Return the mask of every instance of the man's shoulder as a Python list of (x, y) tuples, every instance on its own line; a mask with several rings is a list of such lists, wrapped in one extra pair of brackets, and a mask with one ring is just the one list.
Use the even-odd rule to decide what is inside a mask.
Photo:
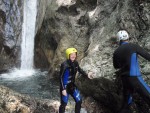
[(129, 47), (136, 46), (138, 44), (130, 43), (126, 43), (128, 44), (124, 44), (118, 47), (117, 49), (121, 49)]
[(138, 44), (134, 43), (129, 43), (130, 50), (132, 48), (134, 50), (140, 47)]
[(114, 53), (120, 51), (125, 51), (134, 50), (139, 47), (137, 44), (133, 43), (127, 43), (129, 44), (125, 44), (120, 46), (116, 49)]
[(130, 46), (137, 46), (137, 44), (135, 43), (129, 43)]

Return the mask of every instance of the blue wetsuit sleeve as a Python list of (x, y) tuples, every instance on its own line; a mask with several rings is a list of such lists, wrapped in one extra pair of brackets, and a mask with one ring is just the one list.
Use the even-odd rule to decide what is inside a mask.
[(64, 84), (63, 77), (64, 79), (64, 75), (66, 68), (67, 67), (63, 64), (61, 64), (60, 71), (60, 88), (63, 90), (67, 89), (66, 88)]
[(137, 54), (138, 54), (147, 60), (149, 60), (150, 62), (150, 54), (148, 52), (138, 45), (134, 45), (136, 46), (136, 50)]

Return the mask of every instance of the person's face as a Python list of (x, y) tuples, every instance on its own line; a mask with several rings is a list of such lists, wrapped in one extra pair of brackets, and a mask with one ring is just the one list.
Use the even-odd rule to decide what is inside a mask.
[(75, 61), (77, 56), (77, 54), (75, 53), (71, 53), (70, 55), (70, 59), (71, 61)]

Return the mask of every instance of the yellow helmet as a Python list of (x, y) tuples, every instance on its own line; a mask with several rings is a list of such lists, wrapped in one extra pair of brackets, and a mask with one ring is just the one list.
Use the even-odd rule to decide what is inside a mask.
[(66, 51), (66, 55), (67, 59), (69, 59), (69, 55), (72, 53), (77, 53), (77, 50), (74, 48), (68, 48)]

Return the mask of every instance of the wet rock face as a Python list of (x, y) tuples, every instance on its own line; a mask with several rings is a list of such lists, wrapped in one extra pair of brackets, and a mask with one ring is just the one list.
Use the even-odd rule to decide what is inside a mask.
[[(43, 53), (39, 52), (42, 51), (44, 52), (44, 58), (48, 59), (48, 64), (49, 62), (51, 72), (52, 74), (58, 70), (60, 62), (65, 59), (65, 56), (64, 51), (69, 47), (76, 47), (78, 50), (79, 57), (79, 61), (85, 54), (84, 52), (87, 50), (89, 43), (89, 36), (88, 34), (89, 30), (88, 25), (88, 21), (86, 18), (86, 12), (77, 13), (81, 11), (77, 11), (76, 4), (73, 4), (77, 2), (74, 2), (66, 1), (66, 3), (60, 0), (57, 1), (52, 1), (47, 10), (45, 18), (43, 22), (42, 28), (40, 29), (38, 34), (36, 38), (36, 40), (42, 40), (40, 41), (36, 41), (36, 47), (35, 54), (43, 54)], [(35, 55), (36, 58), (34, 59), (38, 59), (39, 55)], [(76, 11), (73, 10), (75, 9)], [(81, 20), (80, 18), (81, 16)]]
[(3, 46), (2, 47), (3, 43), (4, 31), (4, 26), (6, 22), (6, 17), (5, 13), (1, 10), (0, 11), (0, 18), (1, 16), (0, 21), (0, 50), (2, 50), (2, 48)]
[(23, 5), (22, 1), (18, 0), (13, 0), (7, 1), (9, 0), (2, 0), (4, 1), (0, 1), (0, 22), (1, 20), (0, 29), (0, 46), (1, 44), (0, 51), (0, 59), (1, 61), (0, 66), (1, 70), (5, 69), (9, 69), (9, 68), (14, 66), (18, 63), (16, 61), (19, 55), (20, 46), (20, 42), (22, 26), (22, 5)]
[[(89, 20), (91, 27), (92, 25), (92, 30), (90, 34), (90, 45), (88, 49), (88, 55), (82, 59), (81, 65), (85, 68), (84, 69), (91, 71), (90, 70), (95, 72), (97, 77), (101, 76), (104, 77), (112, 77), (114, 71), (112, 63), (112, 55), (117, 46), (115, 43), (114, 45), (111, 39), (120, 29), (125, 29), (129, 32), (130, 36), (132, 42), (137, 43), (144, 47), (143, 42), (145, 42), (144, 36), (146, 39), (150, 39), (148, 35), (145, 34), (150, 31), (145, 30), (149, 27), (146, 27), (148, 25), (146, 19), (140, 18), (143, 17), (145, 16), (143, 15), (147, 15), (147, 19), (148, 19), (150, 15), (148, 15), (146, 11), (143, 10), (147, 8), (146, 4), (150, 4), (149, 3), (142, 1), (142, 3), (135, 1), (129, 0), (122, 2), (124, 1), (118, 1), (120, 2), (108, 0), (110, 1), (98, 1), (98, 4), (95, 10), (92, 10), (95, 12), (90, 12), (89, 14), (90, 18)], [(141, 10), (140, 8), (141, 6), (145, 7)], [(141, 27), (144, 26), (146, 26), (145, 27)]]
[[(22, 31), (23, 13), (23, 1), (17, 0), (4, 0), (0, 1), (0, 54), (0, 62), (1, 60), (0, 66), (1, 70), (6, 69), (8, 69), (14, 67), (20, 67), (20, 62), (21, 44), (22, 38), (21, 40), (22, 35)], [(37, 17), (36, 32), (40, 28), (43, 21), (43, 19), (45, 15), (45, 11), (50, 0), (46, 0), (42, 1), (38, 1), (37, 5), (38, 9)]]
[[(122, 96), (117, 94), (116, 89), (112, 81), (115, 70), (114, 71), (112, 60), (112, 56), (114, 51), (119, 45), (114, 41), (112, 37), (116, 36), (116, 34), (119, 30), (124, 29), (129, 32), (131, 42), (137, 43), (143, 47), (147, 50), (149, 50), (150, 35), (150, 31), (149, 27), (150, 23), (150, 15), (149, 13), (150, 9), (150, 5), (149, 1), (145, 0), (127, 0), (123, 1), (113, 0), (57, 0), (51, 2), (47, 9), (43, 23), (41, 28), (38, 32), (36, 39), (36, 54), (35, 59), (45, 59), (43, 60), (39, 60), (35, 63), (42, 64), (43, 61), (49, 63), (45, 66), (44, 64), (40, 67), (49, 67), (50, 75), (54, 75), (58, 74), (59, 70), (59, 66), (62, 61), (65, 60), (65, 50), (69, 47), (74, 47), (78, 49), (78, 60), (81, 61), (80, 64), (86, 72), (91, 71), (95, 72), (97, 77), (104, 77), (109, 79), (103, 79), (97, 80), (93, 82), (89, 81), (82, 81), (82, 85), (78, 87), (80, 87), (83, 93), (93, 97), (100, 102), (101, 107), (108, 113), (112, 111), (115, 112), (119, 109), (121, 102)], [(149, 64), (144, 60), (140, 58), (140, 63), (144, 74), (149, 75)], [(112, 102), (110, 106), (106, 105)], [(111, 93), (107, 93), (107, 91), (111, 91)], [(92, 94), (88, 93), (92, 91)], [(100, 84), (101, 88), (98, 87)], [(111, 97), (109, 99), (106, 97)]]
[[(87, 94), (87, 96), (92, 95), (94, 99), (100, 102), (101, 107), (109, 113), (110, 111), (116, 112), (120, 104), (117, 99), (119, 98), (116, 92), (116, 89), (111, 79), (113, 78), (114, 70), (112, 63), (112, 56), (113, 52), (118, 46), (112, 39), (120, 29), (125, 29), (129, 32), (130, 36), (132, 42), (136, 42), (148, 50), (150, 45), (150, 32), (149, 28), (150, 22), (150, 5), (149, 1), (145, 0), (126, 0), (122, 1), (114, 0), (50, 0), (38, 2), (38, 10), (36, 31), (35, 48), (35, 63), (36, 67), (41, 68), (49, 68), (50, 75), (54, 75), (58, 74), (59, 70), (59, 66), (62, 61), (65, 60), (65, 56), (64, 51), (69, 47), (73, 47), (77, 48), (78, 52), (78, 60), (81, 61), (80, 64), (86, 72), (91, 71), (95, 72), (97, 77), (104, 77), (109, 79), (104, 79), (89, 81), (83, 81), (79, 86), (84, 94)], [(22, 20), (23, 4), (21, 0), (1, 0), (0, 3), (0, 69), (6, 69), (13, 66), (12, 64), (16, 64), (16, 58), (20, 49)], [(142, 59), (141, 64), (143, 72), (147, 75), (149, 74), (149, 64)], [(5, 104), (5, 109), (9, 110), (14, 109), (9, 107), (12, 101), (10, 99), (10, 103), (8, 100), (7, 106)], [(111, 104), (116, 106), (106, 106), (112, 102)], [(17, 100), (12, 102), (20, 103)], [(26, 110), (26, 105), (22, 107)], [(17, 98), (12, 97), (14, 101)], [(111, 93), (107, 93), (108, 89)], [(41, 105), (46, 109), (45, 105)], [(88, 83), (89, 84), (93, 87), (89, 87)], [(39, 104), (39, 111), (41, 110)], [(142, 109), (144, 107), (139, 107)]]
[[(50, 73), (53, 74), (59, 70), (59, 65), (65, 58), (65, 50), (69, 47), (74, 47), (78, 49), (78, 60), (81, 61), (81, 65), (87, 72), (91, 71), (95, 72), (97, 77), (106, 77), (111, 78), (113, 74), (114, 70), (112, 63), (112, 56), (113, 52), (118, 46), (112, 39), (120, 29), (124, 29), (128, 31), (132, 42), (137, 43), (149, 50), (149, 27), (150, 23), (149, 22), (150, 16), (148, 12), (150, 10), (148, 1), (140, 0), (139, 1), (133, 0), (120, 1), (116, 0), (57, 0), (55, 1), (51, 1), (47, 8), (47, 11), (41, 28), (38, 32), (36, 38), (36, 42), (35, 59), (40, 59), (41, 58), (46, 62), (47, 62), (45, 67), (50, 67)], [(38, 64), (42, 64), (42, 61), (36, 60), (36, 67), (38, 67)], [(148, 69), (144, 62), (143, 63), (144, 70)], [(43, 67), (44, 63), (41, 67)]]

